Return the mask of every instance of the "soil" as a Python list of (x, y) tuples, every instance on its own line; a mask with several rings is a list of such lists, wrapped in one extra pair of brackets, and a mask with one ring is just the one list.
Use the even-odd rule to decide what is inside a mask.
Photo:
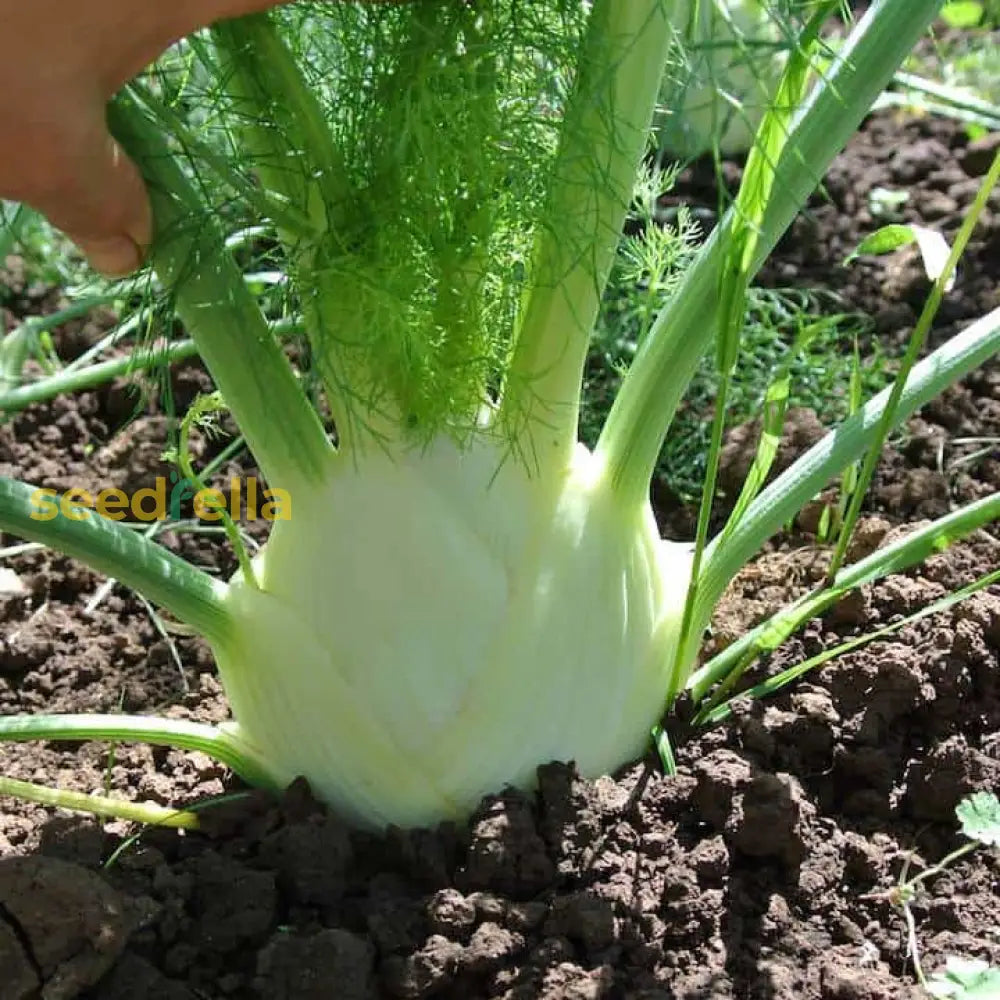
[[(664, 777), (652, 760), (635, 762), (614, 776), (585, 781), (560, 762), (540, 767), (537, 795), (499, 789), (465, 825), (371, 835), (350, 831), (297, 783), (278, 801), (255, 791), (207, 810), (199, 833), (135, 829), (8, 799), (0, 800), (0, 1000), (224, 1000), (365, 1000), (436, 997), (446, 1000), (694, 1000), (700, 998), (879, 1000), (917, 996), (905, 924), (889, 893), (903, 872), (936, 861), (960, 842), (953, 807), (970, 790), (1000, 788), (1000, 587), (829, 664), (766, 703), (745, 703), (728, 726), (678, 734), (678, 776)], [(228, 712), (208, 651), (198, 639), (162, 637), (145, 606), (119, 586), (101, 594), (102, 578), (54, 552), (32, 551), (5, 560), (0, 583), (0, 712), (142, 712), (219, 722)], [(903, 216), (955, 232), (997, 138), (973, 145), (952, 123), (874, 116), (827, 176), (825, 190), (786, 238), (763, 280), (835, 289), (850, 307), (869, 311), (889, 344), (907, 337), (928, 286), (918, 262), (907, 253), (842, 269), (834, 265), (876, 224), (869, 207), (873, 188), (906, 188)], [(925, 409), (888, 448), (855, 547), (860, 556), (915, 521), (1000, 488), (1000, 365), (993, 363)], [(121, 383), (31, 408), (0, 429), (0, 471), (61, 490), (70, 486), (138, 488), (165, 474), (166, 421)], [(30, 744), (0, 746), (2, 774), (65, 788), (182, 806), (243, 789), (223, 768), (201, 755), (145, 747)], [(893, 577), (843, 601), (756, 669), (765, 675), (907, 614), (1000, 564), (998, 537), (984, 531), (906, 575)], [(1000, 962), (1000, 861), (979, 851), (931, 882), (912, 907), (921, 960), (933, 972), (952, 954)], [(717, 616), (707, 648), (720, 648), (820, 577), (826, 560), (809, 511), (734, 583)], [(1000, 302), (1000, 194), (995, 196), (932, 335), (935, 342)], [(163, 543), (223, 575), (234, 570), (232, 556), (214, 536), (163, 534)], [(26, 287), (9, 259), (5, 322), (55, 306), (52, 290)], [(110, 318), (97, 316), (61, 331), (58, 348), (68, 358), (96, 339)], [(812, 414), (791, 416), (780, 461), (788, 462), (820, 432)], [(724, 481), (737, 482), (754, 442), (752, 426), (729, 434)], [(683, 177), (681, 193), (712, 205), (711, 170), (696, 166)], [(190, 364), (173, 373), (172, 392), (181, 407), (206, 383)], [(669, 530), (683, 530), (691, 514), (661, 496), (658, 511)], [(992, 437), (992, 448), (961, 442)]]

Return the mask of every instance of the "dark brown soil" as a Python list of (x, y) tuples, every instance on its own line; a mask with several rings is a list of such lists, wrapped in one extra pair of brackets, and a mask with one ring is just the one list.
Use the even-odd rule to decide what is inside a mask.
[[(1000, 788), (1000, 588), (836, 661), (766, 704), (746, 704), (730, 726), (692, 734), (678, 747), (679, 776), (667, 779), (648, 761), (590, 783), (560, 763), (541, 767), (537, 797), (507, 791), (485, 801), (466, 828), (353, 834), (296, 785), (277, 803), (257, 793), (207, 812), (202, 834), (148, 830), (108, 861), (133, 829), (6, 799), (0, 801), (0, 998), (372, 1000), (376, 998), (686, 1000), (701, 998), (876, 1000), (917, 996), (903, 920), (886, 895), (903, 871), (936, 860), (958, 843), (953, 807), (969, 790)], [(180, 667), (141, 602), (116, 586), (88, 616), (83, 609), (102, 585), (99, 576), (53, 553), (35, 551), (5, 560), (24, 592), (0, 594), (0, 711), (129, 711), (219, 721), (227, 711), (208, 651), (197, 639), (175, 638)], [(960, 130), (946, 123), (874, 118), (826, 179), (832, 205), (818, 200), (789, 236), (764, 280), (833, 287), (853, 306), (871, 311), (887, 341), (906, 337), (927, 287), (918, 265), (907, 255), (841, 270), (834, 265), (875, 225), (865, 207), (872, 187), (908, 187), (904, 215), (954, 231), (985, 167)], [(871, 550), (901, 525), (1000, 488), (1000, 449), (961, 462), (976, 449), (955, 439), (1000, 436), (1000, 368), (995, 363), (926, 409), (887, 453), (857, 546)], [(167, 424), (146, 410), (119, 435), (136, 406), (121, 384), (28, 410), (0, 430), (0, 472), (56, 488), (118, 485), (134, 490), (162, 474)], [(0, 770), (10, 777), (180, 806), (240, 788), (223, 769), (200, 755), (129, 746), (0, 745)], [(906, 576), (894, 577), (845, 601), (780, 650), (761, 671), (773, 671), (907, 614), (1000, 563), (1000, 541), (985, 532)], [(924, 967), (938, 970), (949, 953), (1000, 961), (999, 861), (979, 852), (934, 881), (913, 908)], [(824, 565), (807, 511), (796, 530), (740, 575), (717, 617), (710, 644), (722, 646), (817, 579)], [(936, 339), (1000, 303), (1000, 203), (996, 197), (935, 332)], [(211, 536), (164, 536), (165, 542), (200, 564), (227, 574), (235, 567), (225, 547)], [(815, 421), (802, 412), (793, 416), (784, 447), (789, 458), (816, 435)], [(51, 307), (45, 290), (20, 289), (8, 272), (14, 314)], [(753, 438), (746, 427), (729, 435), (726, 475), (737, 478)], [(63, 333), (60, 347), (76, 351), (99, 334), (93, 321)], [(190, 367), (174, 376), (181, 406), (204, 382)], [(689, 194), (703, 182), (694, 170), (685, 178)]]

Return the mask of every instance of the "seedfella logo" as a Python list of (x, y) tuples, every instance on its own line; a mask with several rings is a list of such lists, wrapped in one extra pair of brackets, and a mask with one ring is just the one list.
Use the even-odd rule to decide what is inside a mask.
[(48, 522), (60, 515), (70, 520), (81, 521), (88, 519), (92, 510), (101, 516), (112, 521), (133, 520), (141, 522), (181, 520), (184, 501), (191, 501), (195, 517), (206, 522), (221, 522), (226, 511), (234, 521), (244, 518), (248, 521), (260, 519), (267, 521), (291, 519), (292, 501), (289, 492), (279, 488), (262, 488), (253, 476), (244, 482), (237, 477), (231, 478), (228, 497), (222, 490), (211, 488), (200, 489), (188, 479), (173, 473), (170, 478), (156, 477), (153, 487), (140, 489), (130, 495), (118, 488), (108, 488), (93, 493), (85, 489), (71, 488), (61, 493), (53, 489), (37, 489), (31, 496), (31, 519)]

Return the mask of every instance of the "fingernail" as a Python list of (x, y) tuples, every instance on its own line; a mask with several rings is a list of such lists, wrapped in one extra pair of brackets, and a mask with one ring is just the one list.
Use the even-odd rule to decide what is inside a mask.
[(139, 268), (143, 261), (143, 254), (136, 242), (128, 236), (117, 236), (99, 240), (76, 240), (77, 244), (88, 260), (92, 268), (106, 277), (113, 278), (125, 277)]

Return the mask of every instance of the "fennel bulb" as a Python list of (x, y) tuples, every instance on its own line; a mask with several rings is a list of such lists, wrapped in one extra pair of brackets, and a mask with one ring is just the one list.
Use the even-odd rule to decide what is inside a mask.
[(579, 444), (565, 467), (533, 479), (485, 436), (463, 452), (448, 438), (437, 438), (429, 447), (392, 456), (376, 451), (358, 462), (338, 455), (322, 488), (295, 497), (292, 518), (278, 522), (254, 568), (259, 590), (237, 575), (225, 595), (235, 639), (213, 645), (236, 722), (230, 732), (270, 766), (279, 784), (305, 774), (320, 797), (357, 823), (419, 825), (468, 814), (483, 795), (508, 783), (530, 787), (539, 762), (571, 759), (587, 775), (602, 774), (641, 754), (657, 719), (677, 643), (689, 575), (690, 547), (660, 540), (650, 507), (622, 509), (596, 456)]
[(779, 49), (782, 33), (763, 0), (692, 0), (681, 13), (684, 23), (677, 25), (678, 37), (661, 89), (656, 124), (657, 140), (662, 151), (681, 159), (694, 158), (717, 148), (722, 155), (745, 153), (750, 149), (784, 65)]

